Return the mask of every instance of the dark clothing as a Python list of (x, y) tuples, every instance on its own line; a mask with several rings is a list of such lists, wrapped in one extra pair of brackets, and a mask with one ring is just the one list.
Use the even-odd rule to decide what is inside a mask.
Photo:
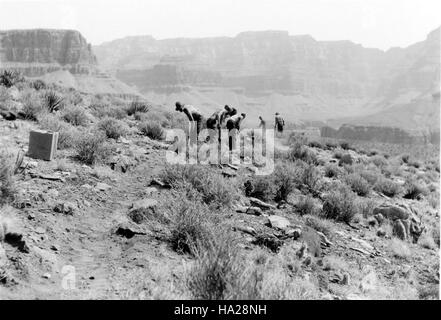
[(277, 125), (277, 131), (279, 132), (283, 132), (284, 127), (283, 124), (279, 123)]

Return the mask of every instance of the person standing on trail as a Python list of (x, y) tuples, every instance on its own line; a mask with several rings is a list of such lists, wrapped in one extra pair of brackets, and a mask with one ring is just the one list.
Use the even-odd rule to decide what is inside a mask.
[(282, 118), (278, 112), (276, 112), (275, 115), (275, 129), (277, 133), (282, 134), (283, 132), (284, 127), (285, 123), (283, 118)]
[(264, 132), (266, 128), (266, 122), (267, 121), (263, 120), (262, 116), (259, 116), (260, 123), (259, 124), (259, 128), (261, 128)]
[[(229, 151), (232, 151), (233, 147), (233, 135), (234, 137), (234, 141), (236, 133), (240, 131), (240, 126), (243, 120), (245, 119), (246, 115), (245, 113), (241, 113), (240, 115), (234, 115), (228, 119), (226, 124), (229, 134)], [(233, 131), (237, 129), (237, 132)]]
[(176, 102), (176, 111), (183, 112), (185, 113), (188, 118), (190, 122), (190, 130), (194, 130), (194, 122), (196, 122), (196, 133), (198, 137), (200, 130), (201, 132), (203, 117), (201, 113), (198, 109), (191, 105), (185, 105), (179, 102)]

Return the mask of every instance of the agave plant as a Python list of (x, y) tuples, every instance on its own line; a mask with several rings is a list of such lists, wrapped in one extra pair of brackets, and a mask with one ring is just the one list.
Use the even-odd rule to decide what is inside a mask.
[(63, 97), (58, 96), (58, 94), (54, 91), (49, 91), (45, 93), (44, 97), (45, 105), (48, 111), (51, 113), (60, 109), (62, 103), (64, 99)]
[(17, 83), (23, 81), (23, 79), (22, 75), (18, 72), (10, 70), (4, 70), (0, 75), (0, 84), (8, 88), (11, 87)]

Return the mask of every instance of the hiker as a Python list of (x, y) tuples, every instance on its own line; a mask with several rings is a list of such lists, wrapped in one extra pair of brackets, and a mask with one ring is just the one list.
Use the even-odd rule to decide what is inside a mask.
[(196, 131), (198, 137), (200, 130), (201, 132), (203, 117), (201, 113), (198, 109), (191, 105), (185, 105), (179, 102), (176, 102), (176, 111), (183, 112), (186, 114), (190, 122), (191, 127), (190, 130), (194, 129), (193, 128), (193, 122), (196, 122)]
[(266, 122), (267, 121), (263, 120), (262, 116), (259, 116), (260, 123), (259, 124), (259, 128), (261, 128), (264, 132), (266, 128)]
[(275, 115), (275, 128), (277, 133), (282, 134), (283, 132), (284, 126), (285, 124), (284, 119), (280, 116), (278, 112), (276, 112)]
[(241, 122), (245, 119), (246, 115), (245, 113), (241, 113), (240, 115), (236, 114), (237, 115), (234, 115), (228, 119), (226, 124), (229, 134), (229, 150), (232, 151), (233, 147), (233, 135), (237, 134), (232, 130), (237, 130), (239, 133), (240, 129)]

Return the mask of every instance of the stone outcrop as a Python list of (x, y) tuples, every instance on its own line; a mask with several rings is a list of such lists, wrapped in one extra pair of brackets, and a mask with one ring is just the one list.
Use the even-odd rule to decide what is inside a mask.
[(355, 140), (374, 141), (390, 143), (417, 143), (430, 142), (425, 140), (425, 137), (420, 134), (416, 135), (413, 135), (409, 132), (399, 128), (368, 126), (360, 126), (345, 124), (338, 129), (336, 129), (327, 126), (320, 128), (320, 133), (321, 137), (350, 140)]
[(92, 51), (91, 45), (87, 43), (85, 38), (77, 31), (69, 30), (30, 29), (32, 30), (12, 30), (0, 32), (0, 68), (4, 69), (12, 67), (20, 70), (25, 76), (39, 76), (45, 73), (56, 71), (62, 69), (66, 69), (73, 73), (89, 73), (91, 66), (97, 65), (97, 60)]

